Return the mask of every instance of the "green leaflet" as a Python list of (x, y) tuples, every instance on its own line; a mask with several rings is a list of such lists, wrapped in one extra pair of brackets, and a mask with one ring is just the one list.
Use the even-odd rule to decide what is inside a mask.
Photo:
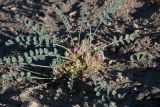
[(126, 35), (124, 36), (126, 37), (120, 36), (118, 39), (115, 35), (111, 44), (114, 45), (119, 46), (120, 44), (120, 43), (124, 45), (126, 43), (124, 42), (131, 43), (129, 42), (133, 41), (139, 37), (141, 36), (137, 33), (133, 33), (129, 35), (128, 34)]
[(104, 22), (102, 23), (107, 24), (107, 22), (110, 18), (111, 20), (110, 15), (116, 14), (115, 13), (116, 11), (118, 6), (120, 6), (124, 4), (125, 2), (125, 0), (116, 0), (114, 1), (112, 0), (110, 4), (108, 6), (104, 6), (100, 8), (100, 12), (99, 16), (100, 22)]
[(33, 31), (41, 36), (44, 36), (45, 31), (43, 27), (38, 23), (36, 23), (32, 20), (28, 20), (28, 18), (24, 23), (25, 25), (33, 29)]
[(136, 53), (130, 56), (130, 60), (132, 64), (135, 63), (144, 63), (148, 61), (153, 59), (154, 57), (152, 54), (148, 53)]
[(67, 30), (69, 31), (72, 27), (70, 24), (70, 23), (67, 17), (60, 11), (56, 11), (56, 15), (57, 15), (61, 22), (63, 22), (64, 25)]
[(79, 25), (83, 26), (87, 24), (89, 16), (90, 16), (90, 13), (87, 5), (82, 5), (80, 9), (80, 16), (78, 20), (78, 25)]
[(11, 40), (7, 40), (9, 41), (5, 42), (5, 45), (8, 46), (13, 44), (15, 43)]
[(29, 50), (29, 52), (24, 52), (23, 54), (15, 56), (3, 57), (3, 59), (0, 59), (8, 65), (14, 65), (20, 67), (24, 66), (25, 65), (32, 64), (34, 60), (35, 61), (40, 60), (45, 60), (47, 56), (53, 57), (54, 56), (58, 55), (58, 51), (55, 47), (53, 51), (53, 52), (46, 48), (40, 48), (33, 50)]
[(5, 44), (6, 46), (15, 45), (13, 44), (18, 44), (24, 46), (28, 46), (33, 45), (37, 46), (35, 45), (39, 45), (42, 46), (40, 45), (48, 47), (53, 46), (53, 44), (57, 43), (58, 41), (57, 37), (55, 35), (53, 36), (47, 36), (49, 35), (45, 36), (29, 36), (19, 35), (21, 36), (17, 36), (15, 39), (15, 41), (11, 40), (6, 41)]
[(2, 75), (3, 81), (6, 80), (11, 80), (19, 78), (26, 79), (30, 77), (31, 77), (31, 72), (26, 72), (23, 71), (19, 72), (10, 72)]

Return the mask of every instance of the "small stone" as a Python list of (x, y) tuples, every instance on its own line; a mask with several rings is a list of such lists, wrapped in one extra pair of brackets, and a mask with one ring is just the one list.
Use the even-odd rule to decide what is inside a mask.
[(70, 17), (74, 17), (75, 16), (77, 12), (75, 10), (73, 13), (72, 11), (69, 15)]
[(84, 104), (84, 107), (89, 107), (88, 103), (86, 101)]
[(113, 24), (110, 22), (108, 22), (108, 26), (111, 26)]
[(111, 65), (117, 61), (115, 60), (110, 60), (109, 63)]
[(120, 82), (120, 79), (118, 78), (116, 78), (116, 82)]
[(32, 101), (30, 102), (28, 107), (38, 107), (41, 106), (37, 103), (39, 102), (34, 101)]
[(43, 99), (43, 95), (40, 95), (39, 98), (42, 99)]
[(136, 28), (139, 28), (139, 25), (135, 23), (132, 25)]
[(113, 89), (112, 94), (114, 97), (117, 93), (117, 91), (115, 90), (114, 91)]
[(80, 107), (80, 105), (78, 103), (77, 105), (73, 105), (72, 107)]
[(152, 94), (160, 93), (160, 88), (154, 87), (153, 88), (151, 91)]
[(138, 100), (142, 100), (144, 97), (145, 96), (144, 93), (140, 93), (136, 98)]
[(16, 7), (12, 7), (11, 10), (14, 11), (18, 9)]
[(136, 91), (137, 91), (137, 88), (135, 86), (133, 90)]

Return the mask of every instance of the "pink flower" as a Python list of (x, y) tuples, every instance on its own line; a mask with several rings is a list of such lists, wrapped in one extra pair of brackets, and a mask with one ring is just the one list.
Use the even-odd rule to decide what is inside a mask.
[(105, 57), (103, 51), (99, 51), (96, 55), (97, 59), (101, 61), (104, 61), (105, 59)]
[(75, 52), (79, 55), (83, 54), (82, 53), (81, 49), (79, 48), (81, 47), (77, 47), (74, 49), (74, 53)]

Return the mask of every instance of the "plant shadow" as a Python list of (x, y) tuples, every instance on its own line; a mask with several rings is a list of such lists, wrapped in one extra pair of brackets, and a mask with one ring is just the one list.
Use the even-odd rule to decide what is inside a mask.
[(160, 6), (155, 4), (147, 3), (149, 2), (144, 1), (144, 3), (142, 7), (137, 8), (135, 13), (131, 14), (134, 19), (139, 19), (140, 18), (145, 19), (149, 19), (156, 11), (158, 13), (160, 10), (159, 11), (160, 7)]

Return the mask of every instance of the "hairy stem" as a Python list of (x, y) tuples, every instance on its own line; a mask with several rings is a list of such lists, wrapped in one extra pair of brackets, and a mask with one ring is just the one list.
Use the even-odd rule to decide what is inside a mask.
[(58, 44), (53, 44), (56, 46), (63, 48), (73, 55), (73, 53), (67, 48), (63, 46)]
[(81, 37), (80, 38), (82, 29), (82, 23), (81, 25), (79, 33), (78, 43), (78, 47), (80, 45), (80, 41)]
[(102, 22), (100, 22), (96, 28), (93, 34), (93, 38), (94, 37), (96, 33)]
[(31, 70), (23, 68), (20, 68), (20, 70), (25, 70), (25, 71), (33, 73), (39, 75), (46, 76), (46, 77), (48, 76), (41, 73), (35, 72)]

